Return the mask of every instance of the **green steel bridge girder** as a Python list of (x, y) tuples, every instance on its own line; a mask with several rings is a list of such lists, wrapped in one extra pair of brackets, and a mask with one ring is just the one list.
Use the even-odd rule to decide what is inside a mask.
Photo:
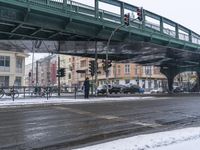
[[(132, 11), (136, 11), (137, 7), (115, 0), (101, 0), (95, 1), (95, 8), (94, 8), (68, 0), (64, 0), (64, 3), (60, 3), (50, 0), (14, 0), (10, 1), (4, 0), (0, 0), (0, 39), (21, 39), (62, 40), (67, 41), (71, 40), (80, 41), (89, 41), (87, 40), (107, 41), (112, 31), (117, 27), (123, 23), (123, 18), (122, 20), (126, 8)], [(163, 46), (174, 48), (183, 49), (190, 51), (198, 51), (200, 46), (198, 42), (199, 35), (184, 27), (168, 19), (145, 10), (144, 11), (145, 17), (151, 17), (160, 21), (160, 27), (158, 27), (145, 21), (141, 23), (137, 21), (133, 21), (129, 27), (121, 27), (114, 35), (111, 40), (120, 42), (129, 41), (141, 41), (153, 43)], [(121, 8), (120, 15), (109, 12), (104, 10), (100, 10), (98, 2), (104, 2)], [(177, 35), (174, 37), (164, 33), (164, 22), (175, 27)], [(188, 40), (181, 40), (178, 35), (180, 29), (188, 33)], [(196, 38), (197, 42), (195, 43), (190, 40)], [(160, 28), (158, 30), (154, 28)], [(166, 31), (173, 32), (168, 30)]]

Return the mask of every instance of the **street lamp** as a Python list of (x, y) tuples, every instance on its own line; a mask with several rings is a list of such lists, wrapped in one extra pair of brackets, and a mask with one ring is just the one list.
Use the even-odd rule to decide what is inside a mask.
[(116, 28), (115, 28), (114, 32), (113, 30), (107, 42), (106, 55), (105, 68), (106, 66), (105, 71), (106, 69), (105, 73), (106, 71), (106, 95), (108, 95), (108, 70), (109, 72), (108, 67), (108, 53), (110, 42), (111, 39), (115, 32), (122, 27), (126, 25), (124, 24), (121, 25)]
[[(106, 93), (108, 96), (108, 67), (109, 69), (108, 64), (108, 52), (111, 39), (115, 32), (122, 27), (126, 25), (127, 26), (129, 26), (130, 22), (130, 15), (128, 12), (128, 14), (124, 14), (124, 23), (121, 25), (115, 28), (114, 32), (113, 30), (107, 42), (106, 55), (106, 66), (105, 64), (106, 70), (105, 68), (106, 72)], [(139, 19), (137, 18), (132, 20), (131, 21), (133, 21)], [(144, 20), (139, 20), (142, 21)], [(143, 9), (142, 10), (143, 12)]]

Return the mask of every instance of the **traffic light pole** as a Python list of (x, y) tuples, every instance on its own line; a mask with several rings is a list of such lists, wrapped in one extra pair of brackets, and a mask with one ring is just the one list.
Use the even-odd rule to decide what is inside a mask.
[(98, 73), (97, 69), (98, 71), (97, 63), (98, 59), (97, 52), (97, 41), (95, 41), (95, 96), (97, 96), (97, 84), (98, 86), (97, 81), (97, 71)]
[[(58, 77), (58, 96), (60, 96), (60, 74)], [(60, 70), (60, 55), (58, 53), (58, 70)]]
[[(60, 41), (58, 42), (58, 69), (60, 71), (60, 54), (59, 54), (59, 51), (60, 51)], [(60, 75), (58, 76), (58, 96), (60, 97)], [(59, 74), (61, 74), (59, 73)]]
[(108, 54), (110, 42), (112, 37), (117, 30), (126, 25), (124, 24), (121, 25), (116, 28), (115, 28), (114, 32), (113, 30), (107, 42), (106, 56), (106, 95), (108, 96), (109, 91), (107, 90), (109, 90), (108, 87)]

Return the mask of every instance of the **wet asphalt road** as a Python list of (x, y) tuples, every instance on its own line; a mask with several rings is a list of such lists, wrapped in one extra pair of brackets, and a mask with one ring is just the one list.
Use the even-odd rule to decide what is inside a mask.
[(26, 107), (22, 107), (0, 108), (0, 150), (45, 149), (71, 149), (74, 147), (79, 147), (90, 144), (118, 138), (125, 136), (130, 136), (145, 133), (157, 132), (160, 131), (200, 125), (200, 97), (163, 97), (161, 98), (156, 98), (146, 100), (132, 101), (119, 101), (77, 104), (59, 105), (46, 105)]

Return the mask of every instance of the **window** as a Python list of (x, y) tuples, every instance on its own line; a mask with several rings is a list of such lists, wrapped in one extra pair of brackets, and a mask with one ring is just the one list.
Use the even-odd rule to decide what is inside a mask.
[(82, 60), (80, 63), (80, 67), (86, 67), (86, 60)]
[(135, 69), (135, 75), (138, 75), (139, 68), (136, 64)]
[[(16, 57), (16, 72), (18, 73), (22, 73), (23, 59), (22, 57)], [(41, 65), (41, 64), (40, 63), (40, 65)]]
[(0, 66), (6, 67), (10, 67), (10, 57), (8, 56), (0, 56)]
[(68, 74), (68, 79), (71, 79), (71, 73)]
[(160, 74), (160, 68), (158, 67), (154, 67), (154, 73), (156, 74)]
[(117, 74), (120, 75), (121, 73), (121, 69), (119, 64), (117, 67)]
[(9, 76), (0, 76), (0, 86), (9, 86)]
[(16, 77), (14, 85), (17, 86), (21, 86), (21, 77)]
[(152, 70), (151, 66), (144, 66), (145, 71), (145, 75), (152, 75)]
[(130, 65), (129, 64), (125, 64), (125, 74), (130, 74)]

